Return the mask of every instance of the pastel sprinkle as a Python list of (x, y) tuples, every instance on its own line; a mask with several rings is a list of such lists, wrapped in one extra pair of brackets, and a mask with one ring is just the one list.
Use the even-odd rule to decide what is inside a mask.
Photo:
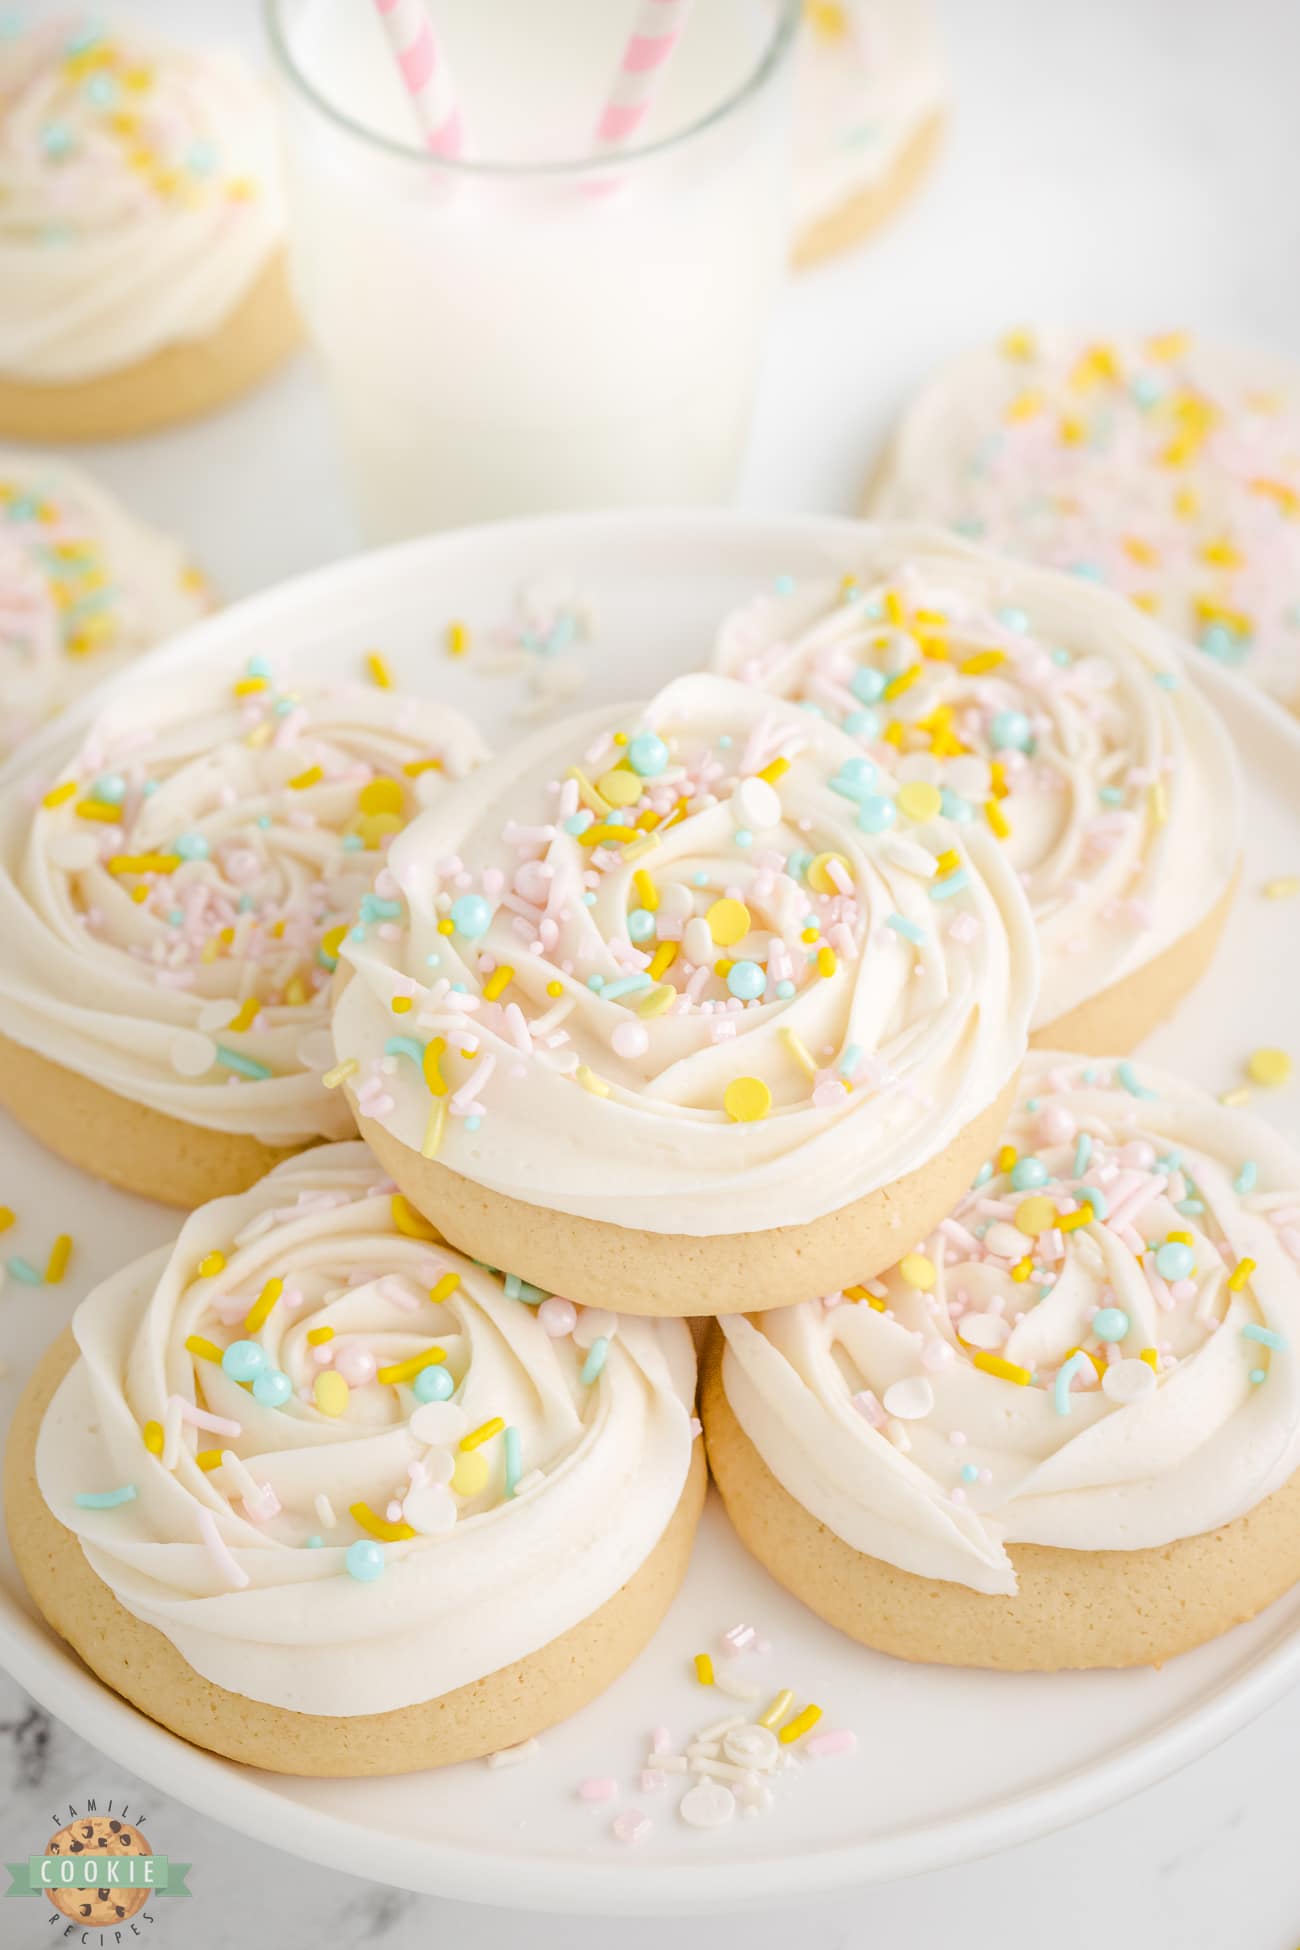
[(923, 944), (926, 938), (923, 929), (910, 919), (895, 911), (886, 918), (885, 925), (898, 934), (918, 945)]
[(711, 1687), (714, 1683), (714, 1672), (711, 1656), (707, 1653), (700, 1653), (694, 1656), (694, 1667), (696, 1678), (699, 1684)]
[(1280, 1333), (1265, 1326), (1251, 1322), (1242, 1326), (1241, 1333), (1243, 1338), (1263, 1345), (1275, 1351), (1286, 1351), (1288, 1344), (1286, 1338)]
[(1153, 1100), (1158, 1096), (1156, 1092), (1142, 1085), (1131, 1062), (1125, 1059), (1116, 1064), (1115, 1074), (1122, 1087), (1131, 1095), (1140, 1099)]
[(1264, 1087), (1276, 1087), (1286, 1083), (1292, 1072), (1292, 1059), (1286, 1051), (1278, 1048), (1261, 1047), (1253, 1051), (1247, 1059), (1246, 1068), (1251, 1080)]
[(136, 1485), (128, 1483), (111, 1490), (100, 1492), (77, 1492), (74, 1497), (75, 1504), (80, 1508), (100, 1510), (117, 1508), (136, 1499), (137, 1495)]
[(822, 1709), (814, 1704), (809, 1704), (780, 1730), (778, 1737), (781, 1744), (792, 1744), (798, 1740), (822, 1718)]
[(609, 1347), (609, 1337), (599, 1336), (592, 1341), (579, 1376), (580, 1382), (585, 1385), (589, 1385), (595, 1381), (605, 1366)]
[(44, 1277), (48, 1284), (58, 1284), (62, 1280), (67, 1269), (72, 1249), (72, 1240), (69, 1234), (59, 1234), (54, 1241), (49, 1254)]

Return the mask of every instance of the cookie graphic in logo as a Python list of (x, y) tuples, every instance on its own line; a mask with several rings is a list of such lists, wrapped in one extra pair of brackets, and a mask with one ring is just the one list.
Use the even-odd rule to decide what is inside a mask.
[[(48, 1856), (90, 1855), (98, 1857), (143, 1856), (153, 1854), (149, 1844), (137, 1829), (117, 1818), (79, 1817), (52, 1836), (44, 1852)], [(62, 1915), (89, 1928), (104, 1928), (133, 1918), (143, 1907), (151, 1893), (150, 1889), (121, 1886), (88, 1888), (49, 1888), (45, 1892), (53, 1905)]]

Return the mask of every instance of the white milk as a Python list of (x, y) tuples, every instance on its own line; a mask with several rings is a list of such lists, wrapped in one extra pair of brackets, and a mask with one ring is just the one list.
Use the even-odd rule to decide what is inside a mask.
[(797, 0), (697, 0), (639, 144), (676, 137), (669, 147), (594, 174), (560, 166), (586, 154), (635, 9), (634, 0), (441, 0), (433, 10), (468, 128), (466, 158), (510, 166), (486, 173), (435, 165), (410, 152), (412, 117), (370, 0), (277, 0), (284, 38), (299, 78), (362, 134), (344, 126), (283, 71), (293, 265), (300, 301), (325, 369), (368, 536), (383, 540), (455, 523), (540, 509), (719, 500), (732, 492), (746, 439), (759, 354), (786, 247), (788, 50), (748, 89)]

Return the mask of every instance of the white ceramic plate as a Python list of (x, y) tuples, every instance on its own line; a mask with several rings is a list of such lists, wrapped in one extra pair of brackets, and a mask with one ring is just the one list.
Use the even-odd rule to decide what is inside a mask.
[[(509, 1772), (477, 1764), (393, 1781), (323, 1782), (258, 1773), (207, 1756), (154, 1725), (101, 1686), (35, 1621), (7, 1556), (0, 1558), (0, 1654), (18, 1680), (105, 1753), (206, 1813), (305, 1857), (403, 1887), (526, 1909), (693, 1913), (841, 1888), (944, 1865), (1030, 1839), (1148, 1785), (1226, 1736), (1300, 1675), (1300, 1588), (1252, 1624), (1158, 1672), (1018, 1677), (912, 1667), (864, 1652), (819, 1623), (745, 1558), (717, 1506), (709, 1508), (687, 1584), (650, 1649), (608, 1694), (542, 1741), (538, 1756)], [(523, 678), (485, 672), (488, 632), (507, 615), (519, 582), (561, 571), (593, 604), (580, 704), (640, 695), (705, 658), (721, 615), (777, 576), (840, 572), (852, 560), (853, 523), (685, 515), (557, 518), (437, 537), (320, 572), (217, 616), (153, 659), (133, 680), (157, 684), (196, 657), (269, 655), (277, 666), (357, 673), (365, 651), (378, 647), (405, 681), (470, 711), (499, 746), (519, 733)], [(1206, 983), (1149, 1045), (1149, 1055), (1217, 1091), (1237, 1081), (1248, 1048), (1287, 1042), (1295, 1020), (1290, 957), (1299, 909), (1260, 897), (1263, 880), (1300, 870), (1300, 729), (1236, 681), (1197, 659), (1242, 751), (1250, 805), (1245, 878), (1227, 941)], [(642, 1795), (635, 1786), (649, 1728), (666, 1723), (678, 1737), (720, 1715), (727, 1703), (694, 1684), (690, 1660), (739, 1620), (753, 1622), (773, 1647), (742, 1662), (764, 1686), (789, 1688), (859, 1735), (857, 1756), (808, 1762), (781, 1777), (773, 1811), (711, 1832), (678, 1821), (673, 1791)], [(20, 1216), (4, 1247), (38, 1259), (60, 1229), (77, 1240), (71, 1273), (59, 1288), (7, 1287), (0, 1319), (5, 1419), (34, 1360), (96, 1280), (173, 1233), (174, 1216), (89, 1181), (3, 1125), (2, 1197)], [(611, 1815), (632, 1805), (653, 1817), (651, 1834), (634, 1848), (611, 1839)], [(574, 1798), (577, 1782), (596, 1774), (619, 1778), (620, 1798), (593, 1810)], [(1257, 1106), (1295, 1129), (1300, 1092), (1291, 1085)], [(443, 632), (453, 618), (472, 627), (469, 656), (449, 660)]]

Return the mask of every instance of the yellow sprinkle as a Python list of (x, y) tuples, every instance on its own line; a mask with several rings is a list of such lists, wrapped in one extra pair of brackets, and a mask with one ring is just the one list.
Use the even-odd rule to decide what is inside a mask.
[[(635, 840), (624, 849), (623, 862), (629, 864), (638, 859), (642, 859), (658, 850), (660, 843), (655, 834), (647, 834), (646, 836)], [(648, 814), (642, 814), (641, 821), (646, 818)], [(652, 813), (648, 815), (653, 820)]]
[(83, 819), (105, 823), (120, 823), (122, 815), (120, 806), (107, 804), (94, 800), (80, 800), (74, 808), (75, 814)]
[(812, 926), (801, 931), (800, 940), (806, 944), (812, 944), (818, 940), (820, 931), (816, 926)]
[(996, 669), (1007, 660), (1005, 653), (997, 649), (987, 649), (975, 653), (963, 660), (959, 667), (960, 673), (967, 676), (976, 676), (986, 674)]
[(941, 809), (942, 797), (939, 788), (930, 782), (919, 780), (911, 780), (900, 786), (896, 795), (896, 804), (904, 816), (915, 821), (923, 821), (936, 817)]
[(6, 1206), (0, 1206), (0, 1234), (11, 1228), (16, 1221), (14, 1211)]
[(1169, 1230), (1166, 1235), (1167, 1240), (1192, 1246), (1195, 1242), (1192, 1233), (1184, 1229)]
[(694, 1667), (697, 1680), (701, 1685), (710, 1686), (714, 1685), (714, 1674), (711, 1656), (707, 1653), (700, 1653), (694, 1656)]
[(1202, 559), (1211, 566), (1229, 569), (1237, 569), (1243, 566), (1243, 558), (1234, 545), (1226, 538), (1221, 537), (1205, 543), (1201, 549)]
[(560, 999), (564, 993), (564, 984), (558, 980), (552, 980), (546, 986), (546, 995), (552, 999)]
[(214, 1250), (203, 1257), (198, 1264), (197, 1272), (200, 1277), (207, 1278), (215, 1277), (223, 1271), (226, 1265), (226, 1260), (223, 1253)]
[(850, 863), (843, 855), (833, 852), (822, 852), (815, 857), (806, 869), (806, 878), (809, 885), (817, 892), (824, 895), (833, 895), (840, 891), (829, 870), (832, 864), (840, 868), (846, 880), (851, 880), (852, 871)]
[(1276, 900), (1293, 897), (1300, 892), (1300, 877), (1292, 876), (1284, 876), (1265, 882), (1261, 891), (1268, 900)]
[(1056, 1210), (1050, 1198), (1040, 1195), (1027, 1198), (1017, 1208), (1014, 1219), (1015, 1227), (1032, 1239), (1053, 1228), (1056, 1222)]
[(678, 944), (674, 941), (664, 941), (658, 945), (650, 963), (648, 972), (652, 981), (658, 982), (674, 963), (679, 951)]
[(218, 1448), (196, 1451), (194, 1460), (204, 1473), (210, 1473), (221, 1465), (222, 1459), (222, 1451)]
[(580, 803), (587, 809), (599, 816), (611, 809), (583, 772), (577, 768), (571, 768), (564, 776), (577, 784)]
[(430, 1291), (429, 1298), (434, 1305), (443, 1304), (461, 1284), (461, 1277), (458, 1273), (450, 1272), (442, 1277)]
[(961, 858), (959, 852), (954, 849), (947, 849), (936, 856), (936, 868), (939, 875), (946, 875), (959, 868), (961, 864)]
[(392, 679), (389, 667), (383, 656), (378, 651), (370, 651), (365, 658), (365, 667), (372, 681), (377, 687), (387, 690), (392, 688)]
[(42, 803), (44, 807), (51, 809), (57, 808), (75, 795), (78, 788), (75, 780), (68, 780), (54, 787), (43, 796)]
[(838, 966), (837, 958), (833, 950), (824, 945), (817, 953), (817, 963), (818, 973), (824, 978), (829, 978), (835, 974)]
[(601, 1097), (608, 1097), (610, 1093), (610, 1084), (586, 1065), (579, 1065), (574, 1074), (582, 1087), (592, 1094)]
[(1000, 342), (999, 348), (1004, 357), (1020, 362), (1030, 362), (1036, 355), (1036, 339), (1031, 331), (1017, 328), (1006, 333)]
[(309, 1330), (306, 1337), (309, 1345), (315, 1346), (328, 1344), (335, 1336), (335, 1331), (333, 1327), (328, 1325), (322, 1325)]
[(1005, 418), (1012, 423), (1018, 423), (1033, 418), (1041, 411), (1043, 404), (1042, 394), (1035, 391), (1025, 391), (1010, 402), (1005, 410)]
[(990, 1352), (979, 1350), (973, 1354), (973, 1365), (990, 1374), (1021, 1386), (1028, 1386), (1031, 1380), (1030, 1370)]
[(743, 902), (730, 898), (722, 898), (712, 904), (705, 917), (713, 940), (720, 946), (732, 946), (744, 938), (750, 930), (751, 922), (750, 912)]
[(724, 980), (735, 965), (734, 959), (721, 958), (713, 963), (713, 972), (719, 979)]
[(441, 771), (443, 768), (441, 759), (433, 755), (405, 762), (402, 767), (403, 775), (411, 777), (417, 777), (430, 771)]
[(61, 1281), (67, 1269), (72, 1249), (72, 1237), (65, 1233), (57, 1236), (52, 1245), (47, 1262), (45, 1277), (47, 1284), (56, 1284)]
[(156, 1420), (149, 1420), (144, 1425), (142, 1433), (144, 1445), (149, 1453), (156, 1455), (161, 1454), (164, 1444), (164, 1431), (161, 1424)]
[(637, 869), (633, 876), (634, 885), (639, 903), (646, 911), (653, 913), (657, 911), (659, 906), (659, 898), (656, 885), (649, 872), (644, 869)]
[(399, 1193), (394, 1193), (390, 1201), (391, 1215), (397, 1230), (405, 1236), (419, 1239), (436, 1241), (440, 1239), (439, 1232)]
[[(111, 856), (107, 863), (109, 871), (116, 875), (153, 872), (158, 873), (171, 873), (180, 866), (180, 856), (157, 853), (143, 853), (133, 855), (123, 854)], [(133, 891), (133, 898), (139, 901), (148, 898), (148, 889), (138, 888)]]
[(301, 975), (294, 975), (286, 986), (283, 999), (285, 1003), (291, 1006), (302, 1006), (307, 1000), (307, 992)]
[(779, 1033), (782, 1041), (792, 1058), (810, 1079), (815, 1079), (818, 1073), (816, 1063), (803, 1041), (794, 1030), (788, 1027), (782, 1027)]
[(844, 1289), (845, 1297), (857, 1303), (866, 1303), (869, 1307), (878, 1312), (884, 1312), (886, 1304), (884, 1299), (870, 1293), (868, 1289), (860, 1285), (854, 1285)]
[(366, 1502), (362, 1501), (349, 1506), (349, 1513), (357, 1524), (377, 1540), (385, 1542), (396, 1542), (412, 1538), (417, 1534), (413, 1527), (404, 1522), (392, 1523), (377, 1515)]
[(327, 1369), (316, 1376), (313, 1386), (313, 1398), (318, 1411), (332, 1418), (338, 1418), (346, 1412), (350, 1394), (349, 1386), (341, 1374)]
[(676, 991), (670, 984), (664, 984), (646, 993), (639, 1003), (637, 1009), (638, 1015), (643, 1018), (653, 1018), (664, 1013), (669, 1009), (676, 998)]
[(196, 1334), (188, 1337), (184, 1343), (185, 1349), (199, 1358), (220, 1364), (223, 1350), (207, 1339)]
[(922, 665), (915, 664), (891, 677), (885, 685), (882, 696), (885, 701), (891, 701), (911, 688), (920, 678)]
[(1057, 1227), (1063, 1233), (1068, 1233), (1085, 1227), (1093, 1221), (1094, 1214), (1091, 1202), (1086, 1202), (1074, 1211), (1057, 1214)]
[(1032, 1270), (1033, 1263), (1031, 1257), (1025, 1256), (1011, 1268), (1011, 1276), (1016, 1282), (1023, 1283), (1027, 1281)]
[(1226, 1107), (1240, 1107), (1250, 1102), (1252, 1093), (1246, 1087), (1238, 1087), (1219, 1094), (1218, 1101)]
[(995, 759), (990, 762), (990, 773), (993, 797), (1000, 800), (1008, 795), (1010, 789), (1006, 779), (1004, 762), (1000, 759)]
[(328, 1089), (333, 1089), (338, 1087), (359, 1070), (359, 1061), (355, 1058), (347, 1058), (323, 1074), (322, 1083)]
[(421, 1144), (421, 1155), (431, 1160), (437, 1157), (445, 1130), (447, 1114), (447, 1105), (444, 1097), (435, 1097), (432, 1101)]
[(1005, 839), (1010, 835), (1011, 829), (1010, 824), (997, 801), (991, 799), (985, 802), (985, 814), (990, 827), (999, 839)]
[(433, 1346), (400, 1362), (388, 1365), (377, 1370), (376, 1379), (383, 1384), (396, 1384), (410, 1380), (427, 1367), (444, 1363), (446, 1359), (445, 1350), (439, 1346)]
[(265, 1284), (257, 1300), (246, 1316), (243, 1324), (245, 1333), (256, 1334), (265, 1323), (283, 1290), (284, 1283), (281, 1277), (272, 1277)]
[(724, 1094), (724, 1108), (731, 1119), (738, 1122), (759, 1121), (767, 1116), (771, 1106), (771, 1092), (766, 1083), (756, 1077), (737, 1077), (727, 1085)]
[(260, 1005), (258, 999), (253, 995), (246, 999), (228, 1025), (229, 1032), (240, 1033), (248, 1030), (257, 1016)]
[(1154, 1346), (1141, 1349), (1139, 1357), (1144, 1362), (1154, 1371), (1158, 1371), (1158, 1351)]
[(1247, 1059), (1246, 1068), (1251, 1080), (1264, 1087), (1276, 1087), (1285, 1083), (1292, 1073), (1292, 1059), (1285, 1049), (1262, 1047), (1253, 1051)]
[(460, 1439), (459, 1450), (467, 1453), (476, 1449), (503, 1431), (505, 1424), (504, 1418), (497, 1416), (490, 1419)]
[(900, 627), (906, 620), (906, 610), (898, 591), (891, 588), (884, 591), (883, 604), (886, 618), (893, 627)]
[(450, 1485), (455, 1493), (467, 1497), (479, 1494), (486, 1486), (489, 1479), (490, 1470), (486, 1457), (476, 1453), (462, 1453), (457, 1456)]
[(1286, 483), (1265, 478), (1254, 478), (1249, 483), (1251, 490), (1273, 500), (1281, 512), (1288, 517), (1293, 518), (1300, 514), (1300, 493)]
[(470, 634), (468, 626), (462, 621), (452, 621), (447, 628), (446, 639), (448, 654), (454, 657), (465, 656), (470, 646)]
[(644, 788), (638, 775), (629, 769), (617, 767), (606, 772), (597, 782), (597, 789), (612, 807), (629, 808), (640, 799)]
[(390, 1005), (391, 1012), (400, 1015), (411, 1011), (413, 1004), (411, 997), (396, 995), (391, 998)]
[(1240, 1260), (1227, 1280), (1227, 1288), (1233, 1292), (1239, 1292), (1245, 1287), (1256, 1268), (1256, 1261), (1248, 1256)]
[(304, 790), (320, 782), (324, 776), (322, 766), (314, 765), (291, 778), (288, 782), (291, 788), (297, 790)]
[(758, 1720), (758, 1724), (773, 1729), (785, 1716), (793, 1702), (793, 1691), (784, 1688), (773, 1699)]
[(918, 1252), (907, 1253), (898, 1263), (898, 1271), (905, 1284), (919, 1290), (930, 1290), (935, 1286), (937, 1278), (935, 1266), (928, 1256)]
[(1009, 1144), (1004, 1144), (999, 1149), (996, 1155), (996, 1168), (999, 1174), (1003, 1174), (1010, 1171), (1017, 1161), (1018, 1155), (1016, 1148)]
[(268, 688), (268, 679), (264, 676), (253, 675), (245, 677), (236, 681), (232, 687), (233, 693), (236, 697), (251, 695), (264, 691)]
[(422, 1071), (426, 1085), (433, 1096), (440, 1097), (447, 1095), (449, 1087), (441, 1072), (440, 1061), (445, 1051), (445, 1039), (441, 1037), (432, 1037), (426, 1045), (422, 1060)]
[(1147, 341), (1146, 350), (1149, 357), (1160, 363), (1174, 363), (1186, 357), (1190, 344), (1190, 334), (1185, 330), (1177, 330), (1153, 336)]
[(817, 1723), (822, 1716), (822, 1709), (814, 1704), (810, 1704), (780, 1730), (778, 1737), (781, 1744), (791, 1744), (799, 1739)]
[(597, 823), (578, 835), (578, 843), (585, 848), (591, 848), (603, 844), (613, 844), (626, 845), (632, 840), (635, 829), (628, 827), (621, 827)]
[(1168, 805), (1166, 791), (1162, 781), (1156, 781), (1148, 789), (1149, 802), (1153, 820), (1158, 827), (1168, 822)]
[(757, 774), (759, 778), (770, 784), (776, 784), (790, 768), (790, 761), (784, 757), (778, 757), (772, 761)]
[(361, 787), (358, 796), (358, 805), (361, 812), (368, 815), (385, 814), (401, 814), (405, 808), (402, 788), (395, 779), (384, 777), (371, 780)]
[(483, 997), (489, 1001), (496, 1001), (501, 995), (514, 977), (515, 969), (509, 965), (503, 964), (496, 967), (483, 985)]

